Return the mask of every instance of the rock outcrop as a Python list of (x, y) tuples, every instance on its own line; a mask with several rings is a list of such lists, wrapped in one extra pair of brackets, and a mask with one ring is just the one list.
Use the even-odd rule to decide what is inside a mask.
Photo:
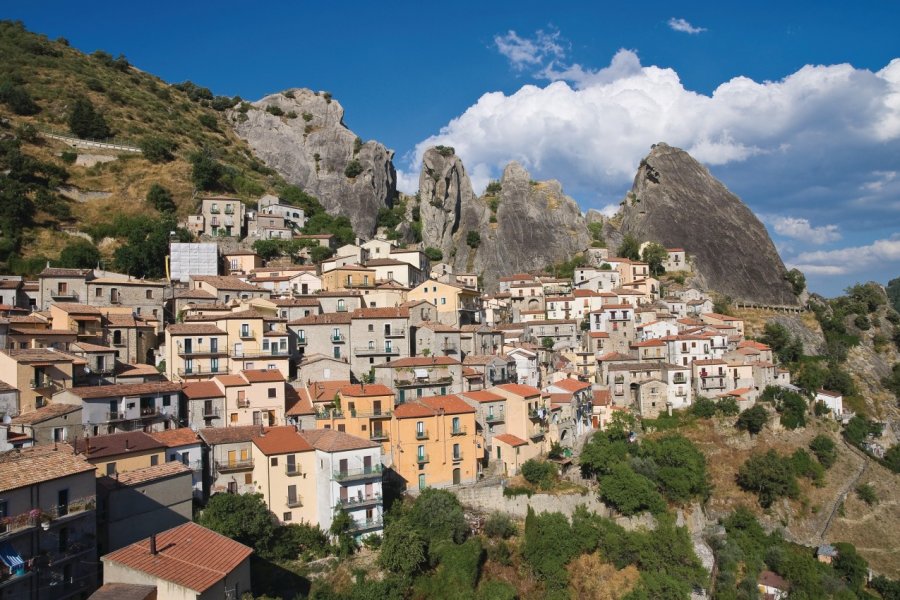
[(764, 226), (746, 205), (685, 151), (661, 143), (654, 145), (649, 155), (641, 163), (630, 192), (623, 201), (619, 232), (633, 234), (640, 240), (656, 241), (668, 247), (682, 247), (694, 258), (695, 284), (742, 301), (771, 305), (796, 305), (798, 301), (785, 277), (786, 270)]
[[(420, 180), (420, 209), (424, 245), (439, 248), (457, 272), (473, 272), (483, 276), (486, 289), (493, 289), (499, 276), (516, 272), (533, 271), (570, 258), (590, 244), (585, 220), (574, 200), (565, 195), (558, 181), (535, 182), (519, 163), (510, 163), (504, 170), (499, 189), (481, 197), (476, 197), (461, 160), (448, 148), (432, 148), (425, 152)], [(477, 232), (479, 241), (469, 246), (469, 231)]]
[[(267, 96), (252, 104), (249, 111), (229, 110), (234, 131), (249, 144), (257, 156), (289, 182), (316, 196), (329, 214), (348, 216), (357, 235), (368, 237), (374, 232), (378, 210), (391, 204), (396, 194), (396, 174), (392, 162), (393, 152), (376, 141), (361, 142), (343, 123), (344, 108), (328, 94), (313, 92), (307, 89), (292, 89), (281, 93)], [(355, 166), (358, 162), (358, 174), (351, 176)]]

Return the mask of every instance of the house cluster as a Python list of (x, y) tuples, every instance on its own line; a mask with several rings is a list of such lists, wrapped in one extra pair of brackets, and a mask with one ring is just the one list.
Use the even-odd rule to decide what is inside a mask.
[[(714, 312), (711, 298), (698, 290), (654, 279), (646, 263), (610, 256), (605, 249), (591, 248), (572, 279), (524, 273), (501, 277), (496, 293), (483, 293), (478, 275), (455, 272), (449, 263), (432, 264), (422, 249), (379, 238), (333, 248), (333, 236), (307, 236), (335, 252), (318, 264), (267, 264), (251, 250), (213, 251), (216, 260), (201, 274), (188, 272), (183, 280), (147, 281), (99, 270), (47, 267), (34, 280), (0, 277), (0, 533), (0, 597), (61, 598), (80, 595), (103, 583), (111, 599), (125, 586), (144, 586), (147, 598), (167, 586), (191, 598), (236, 597), (249, 588), (248, 550), (237, 544), (230, 561), (216, 562), (196, 544), (225, 548), (232, 543), (191, 523), (191, 506), (219, 493), (259, 493), (279, 523), (312, 523), (328, 529), (337, 511), (346, 511), (358, 538), (382, 531), (382, 486), (387, 482), (411, 491), (472, 483), (484, 477), (515, 475), (528, 459), (573, 448), (578, 437), (606, 426), (619, 410), (647, 419), (691, 404), (696, 397), (734, 398), (742, 408), (751, 405), (767, 385), (790, 386), (788, 373), (776, 366), (770, 347), (745, 338), (742, 320)], [(252, 213), (234, 198), (205, 198), (187, 225), (209, 236), (295, 237), (304, 220), (302, 211), (265, 196)], [(681, 272), (691, 268), (683, 249), (670, 249), (666, 264)], [(840, 417), (841, 399), (824, 390), (820, 398)], [(190, 575), (194, 569), (209, 575), (201, 581)]]

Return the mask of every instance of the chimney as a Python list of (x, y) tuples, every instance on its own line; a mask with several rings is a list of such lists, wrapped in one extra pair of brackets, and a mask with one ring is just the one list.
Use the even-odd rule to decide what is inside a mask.
[(158, 554), (156, 542), (156, 534), (152, 534), (150, 537), (150, 554), (154, 556)]
[(129, 440), (126, 436), (125, 441), (125, 449), (126, 451), (130, 450), (130, 447)]

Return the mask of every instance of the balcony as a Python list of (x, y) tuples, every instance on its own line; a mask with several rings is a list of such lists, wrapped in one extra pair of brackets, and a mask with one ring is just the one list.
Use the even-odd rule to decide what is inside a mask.
[(253, 459), (246, 459), (242, 460), (215, 461), (217, 473), (226, 473), (249, 470), (254, 467), (254, 463)]
[(415, 436), (416, 440), (424, 440), (428, 438), (428, 433), (427, 429), (423, 430), (417, 430)]
[(452, 436), (458, 436), (465, 435), (466, 433), (466, 429), (464, 426), (460, 426), (451, 429), (450, 434)]
[(336, 343), (343, 343), (347, 340), (345, 340), (345, 336), (342, 334), (332, 334), (330, 337), (331, 342)]
[(486, 416), (486, 422), (490, 424), (500, 423), (505, 421), (504, 415), (490, 414)]
[(398, 347), (371, 347), (366, 346), (362, 347), (355, 347), (353, 352), (359, 356), (364, 356), (385, 355), (389, 356), (394, 355), (399, 355), (400, 351)]
[(673, 378), (673, 383), (683, 385), (687, 383), (687, 381), (685, 377), (679, 377), (677, 376)]
[(238, 408), (249, 408), (251, 404), (249, 399), (238, 399), (236, 403)]
[(395, 384), (398, 388), (403, 387), (416, 387), (436, 385), (448, 385), (453, 383), (453, 379), (452, 376), (433, 376), (429, 375), (428, 377), (409, 379), (396, 380)]
[(381, 430), (372, 430), (369, 437), (371, 441), (379, 442), (388, 441), (389, 439), (389, 435), (387, 431)]
[(366, 411), (357, 411), (353, 410), (355, 411), (351, 411), (351, 416), (354, 417), (366, 418), (375, 419), (389, 419), (392, 415), (392, 411), (388, 410)]
[(234, 213), (235, 212), (233, 207), (229, 205), (230, 206), (226, 206), (224, 212), (225, 215), (233, 215)]
[(297, 343), (298, 345), (303, 346), (307, 345), (307, 338), (305, 337), (299, 337), (297, 341)]
[(201, 349), (185, 349), (178, 347), (177, 354), (182, 357), (218, 356), (226, 356), (227, 352), (223, 349)]
[(381, 517), (371, 519), (367, 519), (363, 521), (355, 521), (350, 527), (350, 531), (355, 532), (361, 532), (381, 528), (383, 525), (383, 521)]
[(140, 418), (154, 418), (160, 416), (160, 409), (156, 407), (141, 407), (140, 412)]
[(210, 208), (210, 214), (220, 214), (220, 209), (216, 207), (212, 207), (214, 208)]
[(440, 349), (445, 352), (457, 352), (458, 348), (457, 344), (452, 342), (445, 342), (440, 345)]
[(401, 338), (405, 337), (406, 333), (405, 328), (391, 328), (390, 330), (386, 330), (383, 337), (390, 338)]
[(207, 419), (220, 418), (220, 412), (218, 408), (208, 408), (204, 407), (202, 414), (202, 418)]
[(357, 508), (375, 505), (382, 503), (382, 493), (377, 493), (375, 494), (371, 494), (367, 496), (362, 496), (343, 498), (339, 499), (337, 505), (342, 508)]
[(249, 330), (242, 330), (239, 335), (240, 339), (245, 340), (251, 340), (255, 339), (255, 336), (253, 332)]
[(50, 295), (52, 299), (56, 300), (69, 301), (77, 301), (79, 298), (77, 291), (59, 290), (56, 291), (51, 291)]
[(299, 465), (295, 464), (291, 465), (292, 464), (285, 464), (285, 474), (290, 477), (300, 476), (302, 472)]
[(272, 358), (289, 358), (289, 353), (287, 350), (273, 349), (256, 352), (231, 352), (231, 358), (236, 359), (249, 359)]
[(178, 369), (177, 373), (181, 378), (200, 377), (212, 377), (217, 375), (228, 374), (230, 369), (223, 367), (219, 367), (215, 369), (205, 368)]
[(336, 309), (336, 312), (347, 312), (347, 307), (342, 305), (338, 305)]
[(342, 411), (338, 409), (324, 409), (316, 413), (316, 420), (327, 420), (339, 418), (344, 418), (344, 415)]
[(533, 420), (545, 420), (547, 417), (546, 413), (546, 409), (540, 410), (534, 409), (529, 411), (529, 418)]
[(419, 464), (424, 464), (430, 462), (429, 455), (427, 454), (418, 454), (416, 458), (416, 462)]
[(333, 479), (340, 482), (345, 483), (360, 480), (379, 478), (382, 476), (382, 465), (378, 464), (373, 466), (354, 469), (350, 469), (342, 471), (335, 471), (333, 474)]
[(125, 412), (107, 412), (107, 422), (121, 421), (126, 420)]
[(530, 433), (529, 438), (535, 440), (541, 438), (545, 436), (547, 432), (546, 428), (542, 427), (538, 427)]
[(301, 496), (288, 496), (286, 500), (286, 505), (290, 508), (300, 507), (303, 506)]

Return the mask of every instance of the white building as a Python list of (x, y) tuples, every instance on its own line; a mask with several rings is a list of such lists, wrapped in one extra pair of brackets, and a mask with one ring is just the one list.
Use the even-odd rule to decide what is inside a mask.
[(203, 495), (203, 478), (202, 443), (197, 433), (188, 427), (150, 433), (151, 437), (166, 446), (166, 462), (179, 462), (191, 469), (193, 494), (195, 498), (202, 499)]
[(506, 352), (507, 356), (515, 361), (516, 365), (517, 383), (534, 387), (539, 387), (541, 377), (538, 357), (538, 353), (521, 347), (516, 347)]
[(815, 402), (822, 402), (831, 412), (835, 419), (840, 420), (843, 414), (842, 395), (838, 392), (821, 389), (816, 393)]

